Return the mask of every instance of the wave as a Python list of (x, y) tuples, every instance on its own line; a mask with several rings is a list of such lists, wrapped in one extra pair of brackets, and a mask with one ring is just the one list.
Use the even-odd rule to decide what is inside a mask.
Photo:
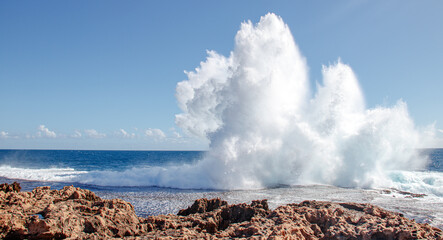
[[(7, 166), (0, 166), (0, 176), (12, 179), (19, 179), (35, 181), (63, 182), (87, 184), (91, 185), (113, 187), (168, 187), (175, 186), (175, 188), (189, 189), (189, 185), (194, 189), (207, 189), (212, 185), (200, 180), (200, 184), (196, 184), (199, 178), (189, 178), (185, 175), (177, 176), (168, 176), (167, 173), (173, 172), (168, 168), (162, 167), (134, 168), (123, 171), (77, 171), (71, 168), (59, 168), (37, 169), (20, 168)], [(443, 173), (430, 171), (391, 171), (386, 175), (387, 177), (374, 184), (374, 188), (386, 189), (390, 188), (402, 191), (443, 197)], [(174, 166), (183, 170), (182, 172), (186, 173), (188, 168), (195, 169), (194, 165), (184, 165), (180, 166)]]
[(50, 168), (44, 169), (26, 168), (22, 168), (7, 166), (0, 166), (0, 176), (13, 179), (21, 179), (35, 181), (44, 181), (65, 182), (69, 182), (74, 181), (80, 175), (87, 174), (87, 171), (78, 171), (72, 168)]
[(429, 195), (434, 195), (439, 197), (443, 197), (443, 172), (419, 171), (410, 172), (408, 171), (393, 171), (388, 174), (390, 186), (393, 188), (408, 192), (415, 193), (421, 193)]

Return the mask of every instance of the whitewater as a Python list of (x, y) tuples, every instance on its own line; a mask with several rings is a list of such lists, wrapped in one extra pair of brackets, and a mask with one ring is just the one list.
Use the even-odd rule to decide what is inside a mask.
[[(187, 79), (177, 84), (176, 96), (181, 112), (175, 116), (176, 124), (187, 134), (206, 139), (209, 143), (209, 151), (180, 155), (180, 161), (174, 159), (177, 155), (167, 153), (156, 155), (161, 161), (154, 161), (148, 157), (134, 163), (129, 157), (114, 167), (103, 167), (107, 160), (120, 158), (112, 153), (100, 160), (88, 153), (79, 160), (69, 153), (64, 160), (49, 153), (54, 161), (52, 165), (35, 161), (32, 166), (14, 164), (18, 159), (28, 164), (27, 155), (0, 154), (0, 176), (9, 179), (22, 179), (25, 186), (33, 186), (33, 181), (49, 183), (56, 187), (66, 183), (74, 184), (97, 191), (104, 197), (118, 197), (130, 201), (140, 214), (172, 213), (199, 197), (221, 197), (236, 203), (261, 198), (269, 198), (271, 206), (310, 199), (338, 201), (370, 202), (442, 228), (443, 224), (443, 169), (429, 167), (434, 161), (420, 148), (432, 144), (435, 133), (433, 126), (417, 127), (409, 115), (406, 102), (399, 100), (395, 105), (368, 108), (365, 103), (364, 95), (357, 78), (351, 67), (338, 58), (334, 64), (322, 67), (322, 81), (317, 83), (315, 89), (310, 89), (309, 70), (306, 60), (300, 51), (289, 28), (279, 16), (271, 13), (262, 17), (258, 23), (243, 22), (235, 37), (235, 47), (227, 57), (210, 50), (206, 59), (195, 69), (186, 73)], [(414, 198), (412, 193), (426, 195)], [(86, 162), (94, 166), (85, 167)], [(438, 163), (443, 158), (436, 157)]]
[[(176, 116), (176, 122), (185, 132), (207, 139), (210, 143), (207, 155), (195, 164), (163, 167), (156, 167), (138, 170), (140, 178), (124, 184), (180, 188), (237, 189), (259, 189), (282, 185), (325, 184), (343, 187), (371, 188), (376, 187), (393, 187), (389, 176), (394, 171), (424, 170), (428, 162), (426, 156), (418, 154), (417, 147), (432, 141), (432, 130), (418, 131), (408, 113), (406, 103), (400, 100), (393, 107), (366, 108), (363, 95), (356, 77), (350, 66), (338, 60), (335, 64), (322, 67), (323, 82), (317, 84), (317, 91), (313, 94), (309, 88), (308, 71), (305, 58), (301, 54), (287, 25), (276, 14), (267, 14), (255, 25), (249, 21), (242, 24), (235, 37), (235, 46), (228, 58), (209, 50), (207, 59), (194, 71), (186, 72), (188, 79), (177, 84), (176, 97), (183, 112)], [(82, 177), (81, 181), (100, 183), (115, 173), (103, 173)], [(133, 173), (122, 173), (122, 179)]]

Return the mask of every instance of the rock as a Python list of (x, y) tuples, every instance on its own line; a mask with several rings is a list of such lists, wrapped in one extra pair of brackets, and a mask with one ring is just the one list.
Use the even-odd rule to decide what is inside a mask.
[(5, 184), (0, 184), (0, 191), (2, 191), (6, 193), (11, 192), (20, 192), (21, 188), (20, 184), (16, 182), (12, 183), (14, 184), (3, 183)]
[(427, 224), (420, 224), (406, 218), (401, 214), (388, 211), (369, 204), (320, 202), (314, 201), (307, 201), (297, 204), (290, 204), (279, 207), (273, 211), (269, 210), (266, 200), (254, 201), (250, 204), (221, 205), (211, 211), (196, 211), (204, 208), (205, 203), (212, 200), (199, 199), (189, 208), (179, 212), (184, 213), (193, 210), (191, 214), (184, 217), (170, 215), (149, 217), (148, 220), (151, 224), (147, 234), (148, 238), (165, 238), (169, 237), (178, 238), (182, 237), (211, 239), (218, 238), (226, 239), (237, 238), (259, 238), (312, 239), (437, 239), (443, 239), (442, 231)]
[(192, 214), (199, 213), (203, 213), (212, 211), (221, 207), (227, 205), (227, 202), (220, 199), (219, 198), (208, 200), (206, 198), (202, 198), (195, 201), (193, 205), (186, 209), (180, 210), (177, 215), (186, 216)]
[(52, 190), (48, 187), (39, 187), (30, 192), (5, 191), (5, 194), (0, 194), (0, 239), (60, 239), (64, 238), (87, 239), (99, 239), (120, 238), (126, 236), (136, 236), (146, 231), (146, 226), (140, 224), (144, 219), (137, 217), (131, 204), (122, 200), (117, 199), (109, 200), (103, 200), (90, 191), (73, 187), (74, 186), (67, 186), (60, 190)]
[(109, 239), (113, 238), (134, 239), (169, 239), (173, 238), (194, 239), (220, 239), (243, 238), (270, 239), (443, 239), (442, 231), (427, 224), (421, 224), (406, 218), (401, 214), (388, 211), (370, 204), (306, 201), (296, 204), (290, 204), (270, 210), (266, 200), (258, 200), (248, 204), (244, 203), (231, 205), (220, 199), (198, 199), (188, 208), (179, 211), (178, 215), (162, 215), (145, 218), (137, 217), (131, 204), (120, 199), (103, 200), (90, 191), (69, 186), (59, 190), (52, 190), (48, 187), (39, 187), (30, 192), (20, 192), (20, 184), (1, 184), (0, 189), (0, 239)]

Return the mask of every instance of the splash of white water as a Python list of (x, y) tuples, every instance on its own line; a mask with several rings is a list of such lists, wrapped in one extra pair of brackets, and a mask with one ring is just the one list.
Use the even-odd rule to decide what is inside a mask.
[[(266, 187), (284, 184), (322, 183), (350, 187), (367, 187), (384, 184), (386, 173), (391, 170), (407, 170), (423, 168), (427, 160), (416, 153), (416, 149), (423, 136), (415, 127), (408, 114), (406, 104), (401, 101), (391, 108), (366, 109), (363, 96), (356, 77), (349, 66), (340, 62), (323, 68), (323, 85), (318, 84), (315, 96), (310, 99), (306, 62), (299, 50), (288, 27), (281, 18), (273, 14), (266, 14), (256, 26), (249, 22), (243, 23), (235, 38), (235, 49), (227, 58), (212, 51), (208, 52), (208, 59), (192, 72), (187, 72), (188, 80), (178, 83), (176, 96), (183, 113), (176, 115), (176, 123), (187, 132), (207, 138), (210, 142), (210, 149), (206, 158), (194, 166), (186, 168), (186, 175), (194, 176), (196, 181), (187, 187), (202, 186), (229, 189)], [(173, 185), (180, 181), (172, 177), (165, 185)]]

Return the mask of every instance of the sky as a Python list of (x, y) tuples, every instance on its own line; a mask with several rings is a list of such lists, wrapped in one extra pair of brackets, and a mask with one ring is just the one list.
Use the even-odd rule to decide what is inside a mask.
[(281, 16), (291, 30), (296, 42), (307, 61), (312, 89), (321, 81), (321, 65), (328, 65), (340, 58), (342, 62), (350, 65), (358, 77), (368, 108), (379, 106), (393, 106), (400, 98), (407, 103), (410, 115), (418, 128), (435, 127), (438, 140), (432, 147), (443, 147), (443, 93), (443, 1), (384, 1), (380, 0), (368, 1), (343, 0), (333, 1), (153, 1), (120, 1), (110, 0), (48, 1), (17, 1), (7, 0), (0, 3), (0, 149), (96, 149), (127, 150), (204, 150), (208, 148), (207, 140), (188, 135), (175, 125), (175, 115), (181, 113), (175, 97), (176, 84), (188, 78), (183, 71), (193, 71), (207, 56), (207, 50), (213, 50), (227, 57), (234, 46), (234, 37), (242, 22), (249, 20), (256, 22), (269, 11)]

